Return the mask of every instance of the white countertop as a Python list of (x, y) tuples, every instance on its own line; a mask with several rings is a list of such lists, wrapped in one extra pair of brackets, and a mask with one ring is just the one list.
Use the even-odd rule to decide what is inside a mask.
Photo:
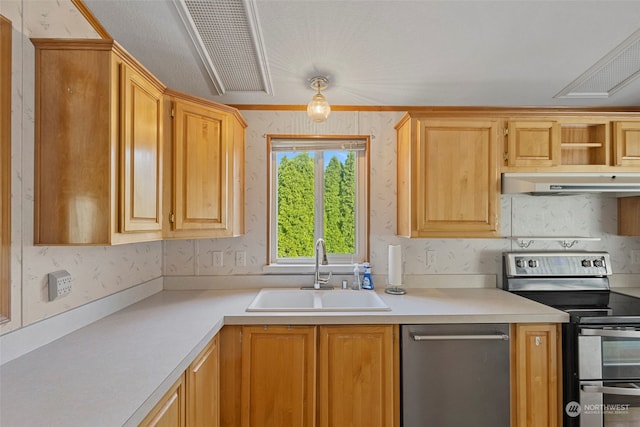
[(256, 290), (218, 291), (163, 291), (0, 366), (0, 425), (4, 427), (79, 426), (134, 426), (138, 424), (224, 324), (371, 324), (567, 322), (567, 314), (498, 289), (440, 289), (409, 289), (408, 295), (396, 296), (378, 293), (392, 310), (383, 312), (357, 312), (248, 313), (244, 310), (256, 294)]

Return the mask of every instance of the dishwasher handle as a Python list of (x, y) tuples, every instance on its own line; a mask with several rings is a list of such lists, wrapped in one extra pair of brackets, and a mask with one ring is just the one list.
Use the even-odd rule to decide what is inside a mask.
[(452, 335), (432, 335), (410, 334), (411, 338), (415, 341), (432, 341), (455, 340), (492, 340), (509, 341), (509, 334), (496, 333), (498, 334), (481, 334), (473, 335), (475, 334), (459, 335), (454, 334)]

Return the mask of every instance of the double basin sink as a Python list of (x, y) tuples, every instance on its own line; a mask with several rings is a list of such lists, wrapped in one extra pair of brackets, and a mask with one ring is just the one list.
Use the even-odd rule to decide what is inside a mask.
[(303, 312), (326, 311), (387, 311), (391, 310), (375, 292), (363, 290), (312, 290), (290, 289), (261, 289), (245, 311), (252, 312)]

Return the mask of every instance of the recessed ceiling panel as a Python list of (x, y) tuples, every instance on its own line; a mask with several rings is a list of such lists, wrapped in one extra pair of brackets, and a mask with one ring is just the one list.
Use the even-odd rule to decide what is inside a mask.
[(226, 0), (222, 1), (192, 0), (176, 0), (176, 4), (207, 71), (220, 95), (229, 92), (265, 92), (272, 95), (271, 79), (269, 75), (256, 9), (252, 0)]
[(640, 76), (640, 30), (638, 30), (588, 70), (557, 94), (555, 98), (607, 98), (636, 78)]

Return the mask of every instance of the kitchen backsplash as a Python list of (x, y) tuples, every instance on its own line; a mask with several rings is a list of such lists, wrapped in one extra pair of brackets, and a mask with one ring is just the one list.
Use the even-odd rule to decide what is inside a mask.
[[(617, 237), (617, 203), (615, 198), (597, 195), (551, 196), (502, 196), (501, 233), (506, 238), (494, 239), (407, 239), (396, 236), (396, 135), (394, 126), (403, 114), (395, 112), (334, 112), (324, 124), (316, 124), (310, 121), (304, 112), (241, 111), (248, 123), (246, 139), (246, 234), (240, 238), (224, 239), (165, 241), (164, 246), (164, 276), (223, 276), (264, 274), (267, 250), (267, 195), (265, 189), (268, 163), (265, 134), (340, 134), (371, 135), (370, 190), (370, 258), (375, 275), (387, 274), (387, 251), (390, 244), (402, 245), (405, 274), (416, 276), (427, 275), (500, 275), (500, 252), (519, 249), (518, 243), (506, 236), (590, 237), (602, 239), (598, 241), (577, 241), (572, 250), (608, 250), (612, 255), (614, 272), (640, 274), (640, 265), (631, 265), (631, 250), (640, 250), (640, 238)], [(529, 246), (529, 250), (563, 250), (559, 240), (535, 241)], [(235, 251), (246, 251), (246, 267), (235, 267)], [(213, 266), (214, 251), (223, 251), (223, 267)]]

